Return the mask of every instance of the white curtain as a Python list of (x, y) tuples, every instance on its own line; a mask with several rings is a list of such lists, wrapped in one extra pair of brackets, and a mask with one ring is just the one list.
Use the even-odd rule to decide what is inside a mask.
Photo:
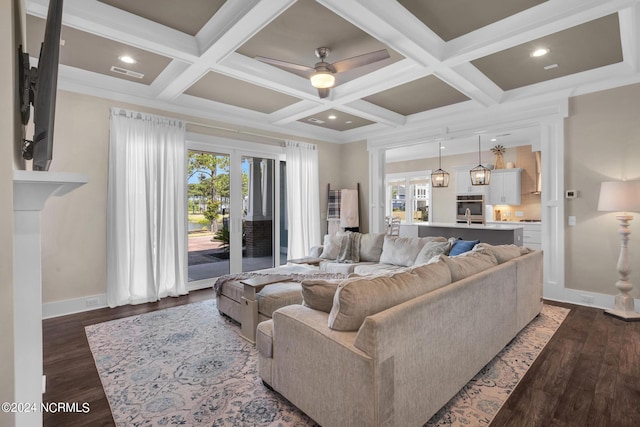
[(318, 157), (316, 145), (293, 141), (286, 141), (286, 166), (288, 230), (288, 258), (293, 259), (303, 257), (308, 255), (310, 247), (321, 244), (320, 227)]
[(185, 125), (183, 121), (114, 108), (111, 112), (110, 130), (107, 221), (107, 302), (110, 307), (154, 301), (167, 296), (179, 296), (187, 293), (185, 279), (186, 250), (185, 169)]

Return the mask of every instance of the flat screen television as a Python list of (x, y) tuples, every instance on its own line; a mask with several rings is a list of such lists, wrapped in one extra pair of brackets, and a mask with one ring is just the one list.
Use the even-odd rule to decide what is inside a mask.
[(23, 158), (33, 161), (33, 170), (42, 171), (48, 171), (53, 155), (53, 144), (56, 98), (62, 16), (63, 0), (50, 0), (45, 29), (45, 33), (39, 56), (38, 67), (29, 67), (29, 53), (24, 53), (20, 46), (18, 59), (19, 67), (19, 89), (21, 97), (21, 115), (23, 126), (28, 124), (30, 113), (30, 105), (33, 104), (34, 110), (34, 135), (32, 141), (24, 139), (22, 148)]

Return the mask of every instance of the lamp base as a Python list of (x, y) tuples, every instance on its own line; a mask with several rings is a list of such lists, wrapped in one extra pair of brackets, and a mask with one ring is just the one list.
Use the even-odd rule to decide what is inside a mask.
[(606, 314), (617, 317), (626, 321), (640, 321), (640, 313), (634, 312), (630, 312), (613, 309), (608, 309), (610, 310), (605, 310), (605, 314)]
[(615, 296), (615, 303), (612, 309), (605, 310), (605, 313), (622, 319), (626, 321), (640, 321), (640, 314), (634, 310), (634, 300), (627, 292), (619, 294)]

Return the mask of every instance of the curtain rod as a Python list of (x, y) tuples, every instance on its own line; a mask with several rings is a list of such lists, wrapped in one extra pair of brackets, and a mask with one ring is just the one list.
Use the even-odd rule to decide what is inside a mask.
[(238, 134), (242, 134), (257, 137), (270, 139), (282, 142), (286, 142), (284, 138), (275, 137), (267, 135), (251, 132), (228, 128), (212, 125), (190, 121), (186, 121), (186, 124), (196, 126), (225, 131)]

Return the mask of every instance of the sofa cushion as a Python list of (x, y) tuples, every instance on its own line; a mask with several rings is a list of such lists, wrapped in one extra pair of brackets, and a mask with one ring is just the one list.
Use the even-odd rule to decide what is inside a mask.
[(259, 323), (257, 327), (256, 340), (256, 346), (259, 352), (263, 357), (270, 358), (273, 356), (273, 320), (263, 322)]
[(323, 259), (331, 260), (335, 260), (338, 256), (342, 245), (342, 241), (346, 238), (345, 235), (340, 234), (336, 235), (324, 235), (323, 247), (322, 251), (319, 257)]
[(413, 265), (418, 254), (426, 243), (432, 241), (448, 241), (443, 237), (402, 237), (385, 235), (382, 253), (380, 259), (381, 263), (398, 265), (407, 267)]
[(371, 262), (379, 262), (383, 247), (385, 233), (366, 233), (361, 236), (360, 245), (360, 261)]
[(406, 271), (400, 272), (390, 275), (382, 275), (370, 277), (355, 277), (346, 279), (339, 285), (333, 300), (333, 306), (329, 315), (328, 324), (329, 328), (341, 331), (357, 331), (367, 316), (380, 312), (403, 302), (451, 283), (451, 272), (444, 262), (433, 262), (435, 263), (418, 266)]
[(308, 307), (328, 313), (332, 310), (334, 296), (339, 285), (342, 281), (342, 279), (332, 279), (328, 280), (318, 279), (310, 279), (301, 281), (303, 304)]
[(319, 265), (320, 271), (331, 273), (336, 273), (343, 274), (347, 275), (354, 272), (357, 267), (361, 265), (365, 265), (374, 264), (369, 262), (365, 263), (345, 263), (327, 260), (323, 260)]
[(449, 253), (449, 256), (455, 256), (472, 250), (474, 246), (480, 242), (479, 240), (471, 240), (467, 241), (465, 240), (459, 239), (454, 241), (453, 245)]
[(513, 244), (497, 245), (492, 245), (485, 243), (479, 243), (474, 247), (474, 251), (482, 249), (485, 249), (493, 254), (497, 261), (499, 265), (514, 258), (521, 256), (521, 247), (517, 246)]
[(258, 302), (258, 311), (263, 315), (271, 318), (274, 311), (284, 306), (302, 303), (302, 295), (299, 283), (291, 281), (287, 282), (277, 282), (264, 287), (261, 291), (256, 294), (256, 298)]
[(443, 255), (438, 256), (432, 260), (442, 260), (450, 268), (452, 282), (455, 282), (492, 267), (498, 264), (498, 263), (494, 255), (486, 249), (481, 249), (476, 251), (470, 251), (454, 257)]
[(429, 260), (435, 256), (443, 254), (447, 255), (451, 248), (452, 243), (448, 241), (443, 242), (435, 241), (427, 242), (425, 244), (416, 257), (414, 265), (426, 264)]
[(390, 274), (406, 270), (407, 267), (390, 264), (378, 263), (370, 263), (366, 264), (359, 264), (354, 268), (353, 273), (362, 276), (367, 276), (385, 274)]

